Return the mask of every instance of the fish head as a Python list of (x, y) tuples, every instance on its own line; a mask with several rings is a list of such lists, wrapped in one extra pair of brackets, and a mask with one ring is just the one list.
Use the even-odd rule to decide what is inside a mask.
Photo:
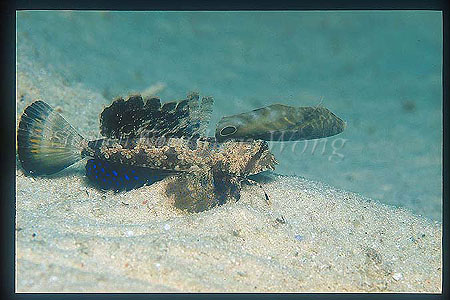
[(242, 120), (233, 116), (228, 117), (224, 117), (217, 123), (215, 135), (217, 142), (223, 142), (229, 140), (241, 140), (253, 137), (252, 128), (249, 124), (243, 124)]
[(284, 106), (280, 104), (275, 104), (269, 106), (238, 114), (229, 116), (225, 116), (217, 123), (215, 135), (217, 141), (222, 142), (229, 140), (247, 141), (248, 140), (265, 139), (264, 137), (272, 131), (273, 129), (274, 120), (278, 119), (279, 112), (278, 108)]
[(346, 128), (346, 123), (332, 112), (326, 108), (322, 107), (295, 107), (279, 104), (275, 104), (252, 111), (224, 117), (217, 123), (215, 135), (217, 141), (222, 142), (229, 140), (233, 140), (246, 141), (250, 140), (283, 141), (305, 140), (321, 138), (332, 136), (340, 133)]

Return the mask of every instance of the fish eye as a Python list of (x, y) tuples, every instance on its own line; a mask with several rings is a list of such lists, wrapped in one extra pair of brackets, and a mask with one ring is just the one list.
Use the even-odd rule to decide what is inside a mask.
[(220, 135), (223, 136), (227, 136), (233, 134), (237, 131), (237, 128), (233, 126), (227, 126), (225, 127), (220, 131)]

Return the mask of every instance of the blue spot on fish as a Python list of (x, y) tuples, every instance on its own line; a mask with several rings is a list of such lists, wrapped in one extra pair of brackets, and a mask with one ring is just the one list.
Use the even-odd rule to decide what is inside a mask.
[[(114, 163), (110, 163), (97, 159), (88, 160), (85, 168), (87, 177), (95, 186), (103, 190), (111, 190), (118, 191), (129, 190), (140, 187), (146, 184), (151, 184), (162, 179), (167, 176), (163, 171), (159, 172), (151, 169)], [(101, 172), (98, 171), (101, 167)]]
[(305, 238), (301, 235), (296, 235), (294, 236), (296, 240), (301, 241)]

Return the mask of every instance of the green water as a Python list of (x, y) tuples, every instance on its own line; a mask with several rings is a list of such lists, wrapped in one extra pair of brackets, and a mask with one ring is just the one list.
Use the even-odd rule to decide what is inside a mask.
[(25, 57), (62, 77), (67, 85), (80, 84), (105, 96), (105, 105), (115, 96), (144, 90), (156, 82), (163, 82), (167, 86), (159, 95), (164, 101), (182, 98), (191, 90), (215, 97), (215, 104), (210, 130), (222, 115), (239, 113), (277, 102), (297, 106), (322, 104), (347, 121), (347, 130), (338, 136), (314, 142), (271, 144), (280, 163), (276, 172), (319, 180), (336, 187), (356, 192), (392, 205), (409, 207), (413, 212), (441, 221), (442, 195), (442, 17), (440, 12), (397, 11), (311, 12), (32, 12), (18, 12), (17, 24), (18, 70), (26, 72), (28, 67), (20, 62)]

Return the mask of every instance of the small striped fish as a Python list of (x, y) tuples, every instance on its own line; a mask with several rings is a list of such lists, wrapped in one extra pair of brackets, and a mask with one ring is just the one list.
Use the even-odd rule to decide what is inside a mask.
[(305, 140), (322, 138), (332, 136), (340, 133), (344, 130), (346, 126), (345, 122), (334, 114), (329, 110), (323, 107), (294, 107), (281, 104), (275, 104), (258, 109), (248, 112), (222, 118), (217, 125), (215, 135), (217, 140), (221, 142), (232, 139), (235, 140), (250, 140), (283, 141)]

